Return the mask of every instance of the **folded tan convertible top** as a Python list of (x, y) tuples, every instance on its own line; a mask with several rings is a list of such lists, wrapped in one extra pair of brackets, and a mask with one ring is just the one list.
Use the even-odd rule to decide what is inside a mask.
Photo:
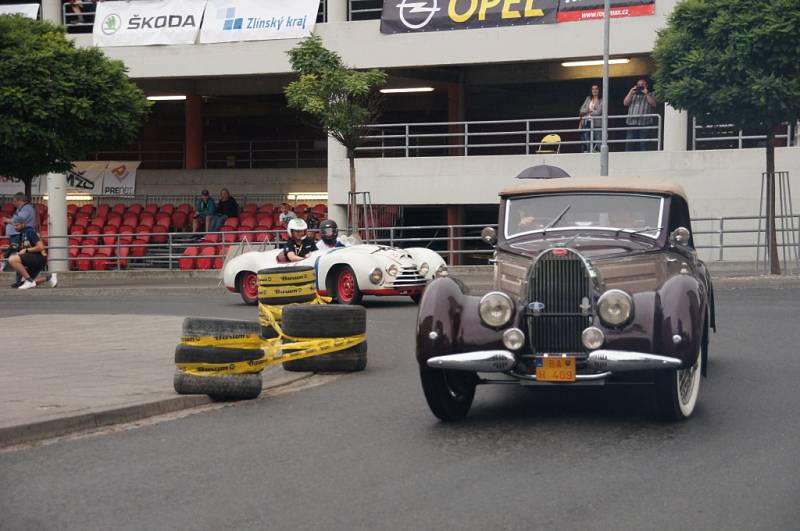
[(538, 179), (530, 179), (522, 180), (519, 184), (505, 188), (498, 194), (502, 197), (513, 195), (546, 192), (569, 192), (594, 191), (652, 193), (677, 195), (686, 200), (687, 197), (683, 187), (665, 180), (649, 179), (638, 177), (568, 177), (566, 178)]

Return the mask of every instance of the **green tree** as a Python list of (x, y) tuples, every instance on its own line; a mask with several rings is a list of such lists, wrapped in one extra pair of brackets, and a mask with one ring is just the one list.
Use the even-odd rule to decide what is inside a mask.
[(374, 123), (380, 113), (381, 98), (377, 89), (385, 84), (387, 75), (380, 70), (359, 71), (346, 67), (338, 54), (325, 48), (319, 36), (311, 36), (302, 41), (288, 53), (291, 65), (299, 78), (284, 88), (289, 107), (302, 111), (311, 115), (327, 134), (331, 136), (346, 148), (349, 163), (350, 187), (351, 191), (349, 229), (354, 230), (357, 225), (355, 150), (359, 146), (367, 124)]
[(149, 104), (141, 90), (129, 81), (123, 62), (110, 60), (97, 48), (78, 48), (65, 36), (63, 28), (49, 23), (16, 16), (0, 16), (0, 175), (17, 178), (24, 182), (26, 195), (31, 193), (31, 182), (34, 177), (49, 172), (64, 172), (70, 169), (74, 160), (81, 160), (104, 145), (122, 144), (132, 142), (148, 112)]
[(783, 122), (798, 120), (800, 113), (800, 0), (684, 0), (675, 7), (665, 28), (660, 31), (653, 54), (657, 67), (654, 77), (656, 97), (678, 109), (689, 111), (701, 124), (733, 123), (739, 128), (757, 129), (766, 134), (767, 211), (770, 233), (768, 237), (771, 273), (780, 274), (775, 227), (774, 141), (776, 126)]

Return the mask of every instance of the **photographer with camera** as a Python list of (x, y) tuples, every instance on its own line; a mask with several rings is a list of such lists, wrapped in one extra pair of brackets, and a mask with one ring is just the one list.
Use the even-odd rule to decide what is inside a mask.
[[(646, 116), (655, 112), (657, 102), (650, 92), (648, 87), (648, 83), (644, 78), (640, 78), (634, 86), (629, 91), (622, 102), (628, 109), (628, 114), (626, 120), (626, 125), (635, 127), (650, 126), (655, 122), (654, 117)], [(627, 134), (626, 151), (644, 151), (648, 149), (648, 142), (642, 141), (651, 137), (650, 129), (638, 129), (628, 129)]]

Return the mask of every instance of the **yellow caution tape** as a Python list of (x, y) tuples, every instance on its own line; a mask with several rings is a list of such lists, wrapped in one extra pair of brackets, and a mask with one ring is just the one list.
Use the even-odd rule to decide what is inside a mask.
[(307, 271), (297, 272), (286, 272), (258, 273), (258, 279), (260, 285), (296, 285), (316, 281), (316, 276), (315, 271), (312, 269)]
[(314, 282), (303, 285), (291, 286), (259, 286), (258, 291), (259, 298), (272, 298), (276, 297), (305, 296), (317, 294)]
[[(186, 336), (182, 338), (181, 343), (188, 346), (253, 349), (260, 349), (265, 353), (260, 359), (217, 364), (211, 363), (176, 363), (176, 367), (185, 373), (197, 376), (205, 376), (258, 373), (268, 366), (304, 358), (327, 354), (347, 349), (366, 341), (366, 334), (334, 338), (300, 338), (286, 335), (278, 324), (281, 319), (283, 307), (259, 304), (259, 315), (262, 326), (270, 326), (277, 332), (277, 338), (262, 339), (256, 334), (227, 337), (203, 336)], [(331, 298), (317, 296), (310, 304), (325, 304), (330, 302)], [(293, 341), (285, 344), (284, 340)]]

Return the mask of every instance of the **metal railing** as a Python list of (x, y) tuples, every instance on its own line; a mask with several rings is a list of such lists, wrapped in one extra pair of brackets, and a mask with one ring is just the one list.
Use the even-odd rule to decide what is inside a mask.
[[(692, 123), (692, 150), (717, 149), (736, 149), (764, 147), (766, 142), (766, 136), (761, 132), (738, 129), (732, 124), (699, 125), (694, 117)], [(794, 145), (795, 139), (792, 131), (793, 126), (787, 122), (780, 125), (782, 132), (775, 134), (776, 142), (784, 143), (785, 147)]]
[[(256, 246), (262, 247), (270, 242), (282, 242), (286, 231), (274, 228), (269, 230), (252, 230), (209, 233), (186, 233), (180, 232), (162, 233), (74, 235), (66, 237), (73, 243), (72, 247), (80, 247), (90, 239), (96, 251), (102, 248), (113, 248), (113, 256), (87, 256), (70, 258), (74, 266), (81, 259), (91, 263), (100, 260), (106, 261), (109, 269), (121, 269), (127, 267), (176, 269), (187, 247), (215, 247), (215, 253), (199, 258), (224, 259), (230, 247), (241, 246), (240, 240), (244, 237)], [(382, 236), (371, 242), (397, 247), (426, 247), (436, 251), (452, 264), (457, 256), (470, 258), (474, 262), (487, 263), (494, 250), (481, 240), (480, 232), (486, 225), (475, 225), (451, 225), (378, 227), (369, 230)], [(756, 251), (746, 252), (748, 258), (741, 259), (741, 250), (755, 250), (764, 245), (764, 219), (754, 215), (698, 218), (693, 219), (693, 234), (696, 249), (721, 262), (732, 260), (756, 263)], [(800, 232), (800, 215), (795, 215), (792, 220), (778, 227), (779, 243), (787, 270), (793, 270), (793, 260), (800, 252), (797, 248), (800, 234), (791, 235), (786, 233)], [(207, 234), (216, 234), (219, 242), (200, 242)], [(50, 238), (49, 248), (67, 249), (66, 244), (55, 245), (55, 238)], [(139, 249), (140, 256), (135, 256), (134, 249)], [(730, 256), (737, 251), (740, 257)], [(136, 242), (137, 238), (150, 240)], [(261, 242), (265, 237), (269, 240)]]
[(100, 150), (88, 156), (88, 160), (130, 160), (141, 161), (140, 169), (181, 169), (185, 167), (185, 146), (183, 142), (140, 142), (137, 143)]
[(81, 32), (88, 33), (92, 31), (95, 14), (95, 3), (90, 0), (76, 0), (71, 2), (69, 1), (62, 3), (62, 21), (68, 32), (73, 33), (77, 33)]
[(351, 21), (365, 20), (380, 19), (383, 7), (383, 0), (348, 0), (348, 20)]
[[(580, 128), (574, 125), (582, 122), (578, 116), (550, 118), (486, 121), (376, 124), (365, 126), (366, 134), (361, 137), (363, 144), (356, 151), (362, 156), (392, 157), (498, 155), (576, 152), (594, 150), (599, 150), (601, 129), (597, 127)], [(660, 150), (662, 146), (661, 116), (657, 114), (647, 114), (638, 118), (651, 120), (649, 125), (626, 125), (627, 115), (609, 116), (609, 145), (625, 148), (643, 143), (647, 149)], [(639, 139), (628, 138), (628, 133), (634, 131), (647, 136)]]
[(275, 167), (284, 168), (325, 167), (327, 163), (327, 141), (323, 139), (305, 140), (296, 139), (292, 140), (258, 140), (236, 141), (209, 141), (204, 144), (204, 168), (260, 168)]

